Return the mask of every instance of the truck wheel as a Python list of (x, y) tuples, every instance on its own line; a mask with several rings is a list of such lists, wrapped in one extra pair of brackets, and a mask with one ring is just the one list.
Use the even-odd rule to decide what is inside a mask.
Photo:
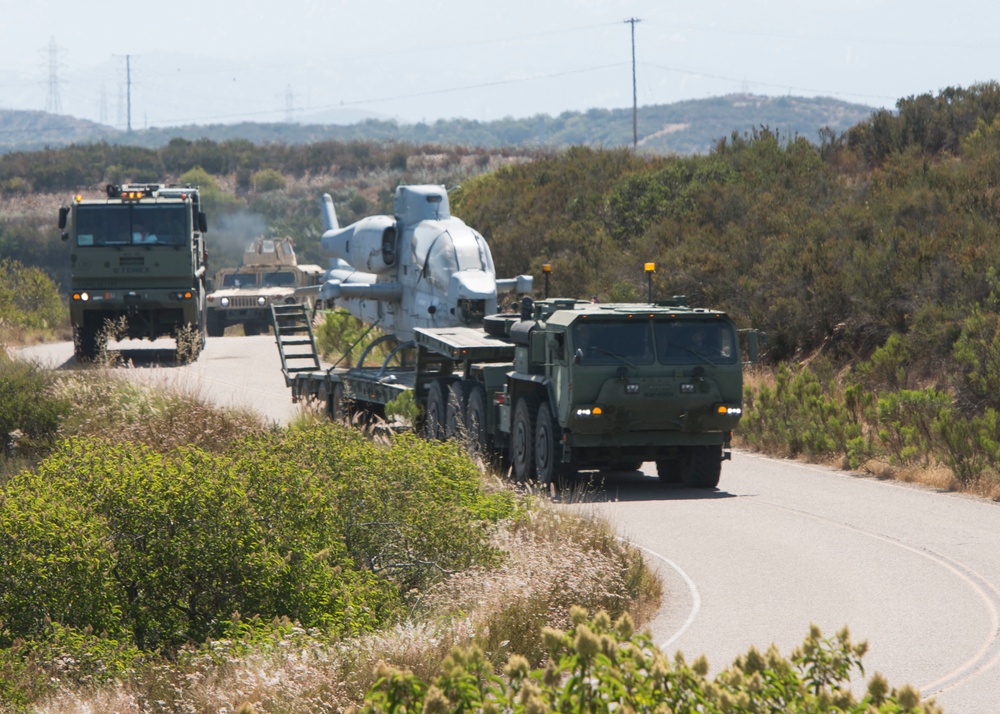
[(245, 336), (254, 336), (258, 335), (260, 331), (260, 327), (258, 323), (247, 322), (243, 324)]
[(656, 461), (657, 474), (661, 482), (667, 484), (677, 484), (683, 482), (679, 459), (675, 458), (671, 459), (661, 459)]
[(439, 440), (445, 437), (444, 429), (447, 405), (445, 395), (445, 388), (443, 380), (433, 380), (429, 386), (426, 405), (425, 418), (425, 434), (427, 438)]
[(225, 329), (225, 324), (222, 318), (222, 316), (215, 313), (208, 314), (207, 323), (207, 330), (208, 336), (215, 337), (220, 337), (224, 335)]
[(689, 447), (690, 457), (688, 467), (684, 471), (683, 477), (685, 485), (691, 488), (701, 488), (708, 489), (717, 487), (720, 479), (722, 459), (721, 446), (695, 446)]
[(88, 362), (93, 360), (97, 355), (99, 348), (98, 330), (94, 326), (92, 321), (84, 317), (82, 324), (74, 328), (74, 351), (75, 357), (78, 362)]
[(475, 383), (470, 389), (466, 405), (465, 422), (470, 446), (474, 452), (480, 454), (484, 459), (489, 457), (492, 449), (492, 441), (489, 437), (487, 430), (487, 396), (484, 386)]
[(534, 463), (539, 483), (547, 485), (556, 481), (564, 474), (559, 453), (558, 426), (553, 418), (549, 404), (544, 402), (539, 408), (535, 426), (534, 453)]
[(532, 416), (533, 406), (527, 398), (519, 398), (515, 406), (512, 421), (510, 456), (513, 474), (517, 481), (526, 482), (532, 480), (536, 474), (533, 449), (535, 437), (533, 420)]
[(466, 404), (466, 390), (464, 382), (459, 380), (451, 382), (446, 397), (446, 403), (444, 425), (445, 438), (459, 438), (463, 439), (467, 436), (468, 432), (464, 419)]

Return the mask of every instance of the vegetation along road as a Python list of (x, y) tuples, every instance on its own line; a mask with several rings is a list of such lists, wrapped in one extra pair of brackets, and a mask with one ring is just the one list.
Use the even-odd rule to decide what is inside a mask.
[[(1000, 506), (989, 501), (739, 452), (724, 467), (719, 491), (706, 492), (659, 486), (648, 463), (643, 473), (618, 474), (586, 491), (587, 506), (605, 515), (655, 562), (666, 582), (665, 608), (651, 625), (656, 641), (668, 651), (682, 650), (689, 659), (704, 653), (715, 672), (752, 645), (764, 650), (773, 642), (785, 653), (801, 642), (813, 622), (829, 637), (846, 624), (855, 639), (867, 639), (866, 675), (879, 671), (892, 682), (911, 682), (950, 712), (993, 713), (1000, 698)], [(136, 374), (197, 392), (213, 402), (255, 409), (284, 424), (297, 412), (283, 383), (273, 336), (210, 338), (201, 359), (190, 365), (173, 367), (167, 351), (145, 349), (125, 352), (137, 362)], [(29, 347), (23, 353), (51, 366), (74, 367), (70, 343)]]

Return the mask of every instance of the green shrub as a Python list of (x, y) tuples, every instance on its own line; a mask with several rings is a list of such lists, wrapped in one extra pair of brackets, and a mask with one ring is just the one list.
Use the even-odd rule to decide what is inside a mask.
[(0, 333), (10, 328), (52, 329), (66, 321), (66, 310), (60, 299), (57, 286), (40, 268), (27, 267), (15, 260), (4, 258), (0, 260)]
[(376, 673), (378, 679), (366, 698), (361, 714), (473, 712), (509, 712), (535, 714), (552, 711), (609, 714), (616, 712), (661, 712), (715, 714), (749, 714), (753, 712), (883, 714), (904, 712), (932, 714), (940, 710), (932, 703), (921, 703), (919, 692), (910, 685), (891, 690), (883, 677), (874, 674), (864, 697), (858, 701), (850, 689), (850, 676), (863, 671), (861, 661), (868, 645), (852, 642), (846, 627), (833, 638), (825, 638), (815, 625), (802, 645), (787, 660), (773, 647), (763, 654), (753, 648), (712, 679), (707, 678), (708, 664), (702, 656), (689, 664), (679, 653), (672, 663), (646, 634), (634, 634), (631, 621), (626, 615), (613, 622), (603, 610), (589, 620), (583, 608), (576, 609), (568, 632), (545, 627), (542, 634), (550, 655), (547, 666), (532, 670), (527, 659), (517, 654), (511, 655), (500, 678), (479, 649), (457, 649), (443, 662), (441, 674), (433, 683), (381, 663)]
[(251, 177), (251, 184), (254, 190), (258, 192), (268, 192), (286, 189), (286, 179), (281, 173), (273, 169), (264, 169), (259, 171), (254, 172)]
[(42, 453), (51, 446), (62, 421), (70, 411), (71, 400), (55, 395), (55, 378), (51, 372), (42, 369), (35, 364), (11, 359), (0, 349), (0, 454), (8, 457), (17, 454), (31, 457)]
[(159, 453), (144, 445), (78, 438), (67, 439), (35, 470), (18, 473), (5, 484), (0, 505), (0, 580), (7, 585), (0, 592), (0, 644), (8, 646), (18, 637), (41, 637), (50, 622), (128, 639), (141, 649), (171, 648), (217, 636), (234, 613), (265, 618), (285, 617), (336, 635), (365, 632), (387, 622), (398, 610), (402, 597), (413, 588), (424, 588), (444, 574), (473, 565), (495, 565), (500, 555), (489, 539), (495, 523), (514, 514), (514, 499), (508, 492), (484, 493), (478, 472), (457, 446), (401, 437), (383, 448), (348, 427), (327, 424), (278, 434), (254, 435), (234, 443), (227, 453), (215, 454), (191, 447)]

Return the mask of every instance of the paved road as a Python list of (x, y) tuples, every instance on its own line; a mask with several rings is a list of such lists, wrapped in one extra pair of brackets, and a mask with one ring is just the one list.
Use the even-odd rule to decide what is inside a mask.
[[(764, 649), (773, 642), (786, 654), (802, 641), (813, 622), (830, 635), (847, 624), (855, 638), (869, 640), (866, 673), (882, 672), (893, 685), (909, 683), (936, 697), (949, 714), (993, 714), (1000, 709), (1000, 504), (739, 452), (724, 466), (720, 489), (709, 493), (659, 485), (650, 473), (617, 474), (590, 491), (586, 505), (609, 518), (624, 536), (645, 550), (666, 580), (665, 607), (651, 626), (658, 643), (670, 652), (680, 649), (691, 658), (703, 652), (716, 672), (752, 645)], [(172, 366), (169, 352), (128, 349), (124, 355), (136, 361), (136, 373), (199, 393), (217, 403), (255, 408), (279, 423), (287, 423), (297, 411), (285, 389), (273, 336), (210, 338), (203, 356), (192, 366)], [(74, 369), (71, 346), (64, 344), (29, 348), (23, 353), (51, 366)]]

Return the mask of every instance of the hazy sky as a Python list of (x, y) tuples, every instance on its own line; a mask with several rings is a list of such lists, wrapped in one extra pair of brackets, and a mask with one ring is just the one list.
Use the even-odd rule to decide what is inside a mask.
[(120, 126), (126, 118), (126, 64), (131, 70), (132, 125), (137, 127), (209, 122), (306, 120), (315, 115), (349, 109), (408, 122), (458, 117), (483, 120), (596, 108), (632, 107), (630, 18), (635, 18), (638, 103), (643, 105), (743, 92), (768, 95), (830, 96), (865, 105), (892, 107), (898, 98), (993, 79), (1000, 59), (1000, 3), (984, 0), (842, 0), (838, 3), (807, 0), (696, 0), (692, 2), (641, 0), (419, 0), (268, 0), (118, 3), (59, 0), (3, 1), (0, 23), (0, 109), (47, 109)]

